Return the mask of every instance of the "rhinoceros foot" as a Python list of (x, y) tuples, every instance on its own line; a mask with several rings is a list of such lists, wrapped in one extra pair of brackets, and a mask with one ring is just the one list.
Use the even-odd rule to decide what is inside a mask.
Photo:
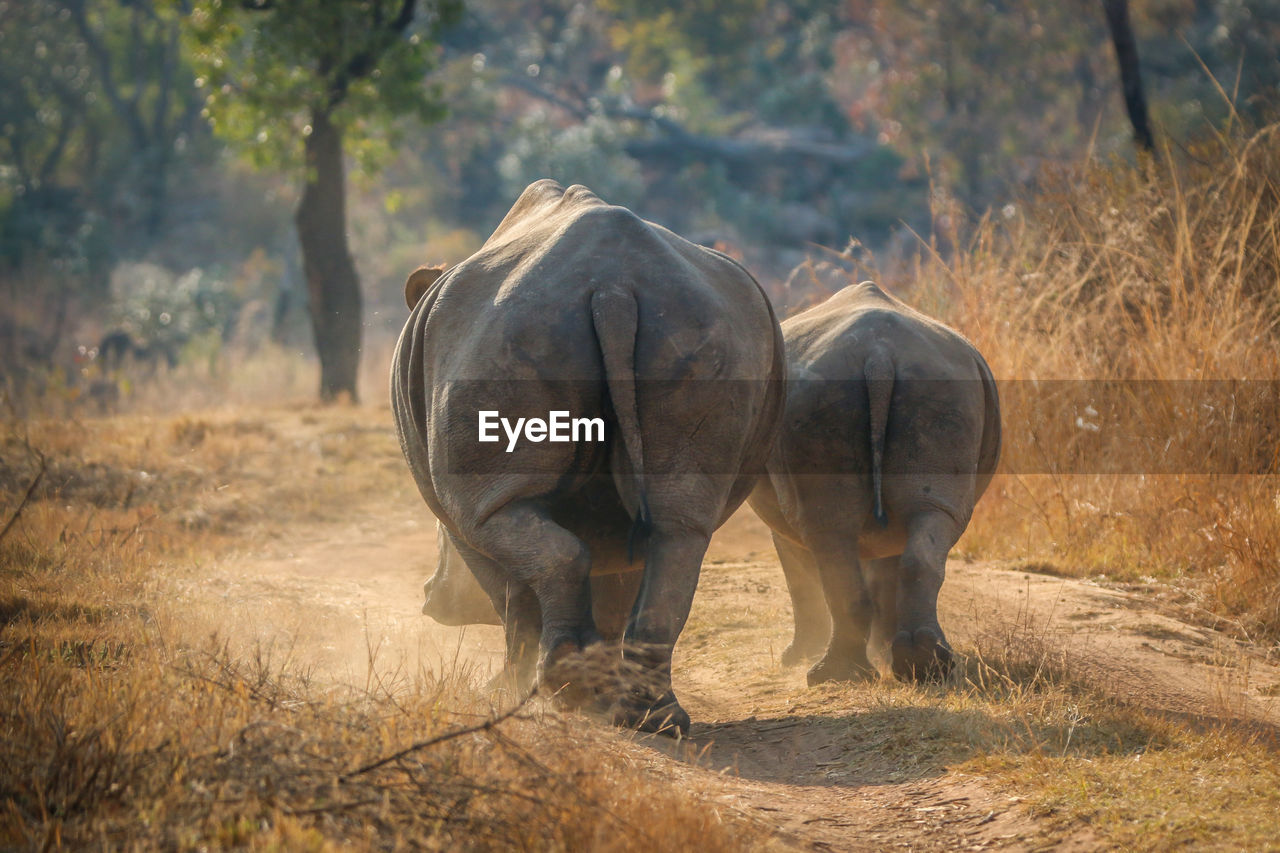
[(673, 692), (668, 691), (657, 699), (649, 700), (641, 695), (632, 694), (621, 701), (614, 712), (614, 723), (623, 727), (675, 737), (687, 735), (692, 721), (688, 714), (679, 704)]
[(806, 643), (794, 639), (781, 654), (781, 664), (785, 667), (792, 667), (817, 656), (823, 652), (823, 646), (820, 640)]
[(814, 686), (825, 682), (838, 681), (868, 681), (874, 679), (878, 673), (864, 654), (847, 652), (843, 653), (835, 653), (829, 649), (826, 655), (808, 670), (807, 685)]
[(598, 634), (592, 630), (583, 631), (580, 639), (563, 639), (544, 658), (540, 666), (539, 685), (565, 707), (585, 708), (597, 703), (602, 692), (607, 692), (617, 678), (612, 671), (616, 668), (609, 665), (610, 648), (603, 644)]
[(484, 687), (485, 692), (498, 693), (504, 693), (518, 701), (524, 699), (532, 693), (534, 687), (532, 671), (524, 672), (519, 667), (512, 665), (505, 665), (502, 670), (487, 681)]
[(938, 630), (923, 626), (913, 631), (899, 631), (892, 641), (892, 668), (896, 677), (904, 680), (927, 681), (942, 681), (948, 677), (953, 667), (953, 655), (945, 639)]

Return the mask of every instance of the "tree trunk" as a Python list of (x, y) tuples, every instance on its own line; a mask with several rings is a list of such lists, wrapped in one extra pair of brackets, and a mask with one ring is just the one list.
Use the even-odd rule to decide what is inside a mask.
[(1140, 72), (1140, 67), (1136, 41), (1130, 22), (1128, 0), (1103, 0), (1103, 5), (1118, 63), (1127, 113), (1134, 130), (1134, 139), (1140, 150), (1149, 153), (1154, 151), (1154, 140), (1150, 125)]
[(321, 367), (320, 394), (322, 400), (331, 401), (345, 393), (354, 402), (357, 398), (357, 373), (361, 344), (361, 299), (358, 279), (346, 239), (344, 173), (341, 132), (323, 112), (312, 115), (312, 131), (305, 142), (307, 176), (305, 186), (296, 214), (296, 219), (309, 298), (309, 309)]

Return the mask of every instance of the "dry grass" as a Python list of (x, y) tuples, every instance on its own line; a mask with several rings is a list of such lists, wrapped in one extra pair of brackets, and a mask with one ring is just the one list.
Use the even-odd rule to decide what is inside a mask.
[(1280, 638), (1280, 282), (1280, 125), (1249, 136), (1223, 136), (1173, 159), (1178, 165), (1142, 170), (1122, 164), (1090, 164), (1080, 171), (1047, 177), (1041, 195), (978, 223), (966, 248), (943, 255), (927, 252), (910, 268), (884, 278), (917, 306), (961, 328), (986, 356), (1002, 384), (1005, 445), (1002, 472), (979, 507), (961, 551), (1056, 567), (1061, 572), (1136, 580), (1148, 575), (1176, 584), (1187, 602), (1251, 637)]
[[(135, 417), (6, 425), (0, 468), (0, 525), (20, 506), (23, 512), (0, 542), (0, 832), (1, 847), (269, 847), (301, 849), (422, 847), (496, 849), (740, 849), (760, 843), (760, 829), (724, 821), (717, 811), (597, 748), (576, 723), (535, 706), (488, 729), (451, 737), (497, 713), (465, 667), (381, 670), (364, 690), (313, 678), (284, 651), (239, 646), (210, 633), (217, 626), (189, 601), (174, 598), (168, 576), (198, 573), (199, 567), (245, 538), (268, 537), (302, 519), (334, 522), (371, 489), (414, 496), (385, 415), (354, 408), (157, 418)], [(445, 739), (366, 772), (354, 772), (375, 760), (443, 735)]]
[[(17, 522), (0, 543), (0, 794), (0, 844), (7, 846), (386, 848), (399, 844), (452, 849), (739, 849), (768, 846), (767, 833), (699, 794), (689, 773), (674, 787), (668, 770), (624, 744), (625, 738), (534, 704), (494, 727), (426, 746), (369, 772), (350, 774), (380, 758), (482, 722), (497, 712), (463, 666), (431, 670), (370, 664), (378, 675), (358, 689), (308, 674), (285, 646), (263, 647), (210, 634), (222, 615), (173, 596), (173, 576), (195, 576), (220, 553), (309, 520), (334, 523), (373, 492), (416, 501), (383, 414), (352, 408), (125, 418), (11, 425), (4, 451), (2, 525), (40, 468), (26, 442), (43, 453), (46, 471)], [(1159, 849), (1178, 837), (1231, 849), (1264, 847), (1280, 830), (1276, 750), (1258, 735), (1126, 707), (1026, 625), (995, 626), (970, 647), (962, 679), (949, 689), (891, 684), (832, 685), (807, 692), (799, 726), (839, 753), (852, 778), (892, 784), (953, 773), (978, 775), (1022, 800), (1066, 837), (1083, 824), (1113, 845)], [(781, 708), (791, 702), (765, 649), (787, 630), (776, 566), (764, 580), (727, 563), (708, 568), (709, 590), (750, 586), (748, 608), (730, 596), (704, 598), (687, 632), (689, 662), (713, 665), (727, 690), (764, 689)]]

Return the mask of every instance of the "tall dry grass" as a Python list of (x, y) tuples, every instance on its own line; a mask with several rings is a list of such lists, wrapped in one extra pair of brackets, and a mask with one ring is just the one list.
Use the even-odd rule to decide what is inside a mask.
[(1131, 582), (1151, 577), (1173, 583), (1173, 597), (1246, 635), (1280, 638), (1280, 139), (1280, 126), (1247, 135), (1233, 130), (1144, 166), (1091, 162), (1079, 169), (1047, 176), (1038, 195), (979, 221), (963, 248), (952, 252), (924, 251), (911, 268), (886, 276), (891, 286), (921, 308), (957, 326), (979, 346), (1002, 384), (1005, 446), (1002, 472), (980, 505), (961, 550), (1042, 565), (1070, 574), (1103, 574)]

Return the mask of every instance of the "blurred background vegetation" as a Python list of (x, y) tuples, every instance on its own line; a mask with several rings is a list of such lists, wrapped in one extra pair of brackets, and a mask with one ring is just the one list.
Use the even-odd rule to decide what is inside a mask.
[[(143, 375), (197, 363), (214, 386), (229, 356), (271, 347), (314, 366), (317, 334), (307, 309), (317, 298), (298, 236), (308, 195), (326, 192), (315, 156), (321, 127), (336, 127), (347, 171), (336, 242), (348, 240), (354, 301), (344, 303), (365, 356), (360, 388), (375, 399), (384, 393), (380, 356), (404, 320), (400, 291), (406, 273), (421, 262), (457, 262), (480, 244), (526, 183), (543, 176), (590, 186), (606, 199), (744, 259), (785, 311), (823, 294), (821, 276), (791, 274), (809, 258), (849, 269), (873, 255), (881, 268), (907, 265), (915, 252), (953, 253), (984, 215), (1009, 218), (1060, 169), (1135, 155), (1102, 2), (863, 0), (478, 0), (413, 3), (402, 0), (0, 0), (0, 371), (11, 401), (51, 390), (106, 407), (117, 405)], [(1161, 156), (1195, 160), (1195, 144), (1233, 124), (1266, 125), (1280, 103), (1280, 0), (1135, 0), (1129, 9)], [(334, 380), (322, 394), (335, 397), (350, 383)]]

